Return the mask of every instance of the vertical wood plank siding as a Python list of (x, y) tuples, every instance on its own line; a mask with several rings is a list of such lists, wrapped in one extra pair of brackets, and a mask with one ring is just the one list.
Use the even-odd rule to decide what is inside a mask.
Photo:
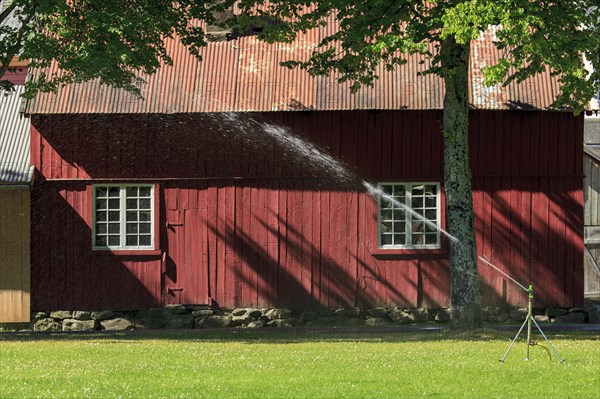
[(30, 188), (0, 187), (0, 317), (0, 323), (23, 322), (28, 322), (30, 318), (30, 197)]
[[(222, 115), (218, 114), (142, 115), (34, 116), (32, 123), (32, 161), (41, 174), (34, 187), (32, 294), (34, 309), (64, 308), (83, 309), (128, 309), (174, 303), (204, 303), (210, 299), (225, 307), (244, 306), (343, 307), (381, 305), (418, 306), (449, 306), (449, 268), (447, 240), (439, 251), (414, 251), (399, 255), (385, 255), (377, 247), (377, 203), (360, 189), (360, 180), (344, 182), (334, 169), (323, 168), (261, 132), (260, 126), (269, 121), (290, 129), (349, 165), (350, 170), (371, 181), (439, 181), (443, 184), (441, 111), (336, 111)], [(583, 121), (565, 113), (493, 111), (472, 111), (470, 141), (478, 253), (524, 283), (532, 282), (538, 290), (536, 300), (541, 304), (581, 305), (583, 298), (583, 205), (581, 148)], [(162, 283), (160, 255), (137, 256), (91, 251), (91, 185), (96, 179), (157, 182), (160, 188), (161, 249), (176, 266), (176, 273), (168, 270)], [(527, 298), (500, 274), (481, 264), (483, 300), (488, 304), (525, 304)], [(184, 289), (176, 295), (169, 295), (165, 289), (171, 283)], [(183, 226), (167, 230), (163, 226), (175, 217)]]

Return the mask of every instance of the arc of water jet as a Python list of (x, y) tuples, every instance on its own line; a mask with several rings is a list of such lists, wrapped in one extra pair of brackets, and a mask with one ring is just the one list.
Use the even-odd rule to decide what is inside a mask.
[(478, 258), (486, 264), (493, 268), (512, 281), (520, 287), (527, 292), (529, 292), (529, 289), (524, 286), (504, 272), (482, 257), (478, 255)]

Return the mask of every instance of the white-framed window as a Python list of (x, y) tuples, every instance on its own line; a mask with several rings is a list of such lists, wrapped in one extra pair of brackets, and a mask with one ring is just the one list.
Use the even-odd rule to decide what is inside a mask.
[(380, 248), (399, 249), (433, 249), (440, 248), (440, 185), (436, 183), (379, 183), (382, 194), (378, 198), (378, 240)]
[(154, 187), (150, 185), (93, 185), (93, 227), (92, 231), (93, 249), (129, 249), (133, 250), (144, 249), (153, 249), (154, 237)]

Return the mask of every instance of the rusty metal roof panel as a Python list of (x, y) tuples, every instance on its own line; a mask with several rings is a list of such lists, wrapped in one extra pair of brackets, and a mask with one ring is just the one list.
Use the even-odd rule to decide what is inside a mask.
[[(429, 59), (420, 55), (409, 56), (406, 64), (390, 72), (381, 64), (377, 71), (379, 78), (372, 87), (364, 87), (354, 94), (350, 92), (350, 83), (338, 83), (336, 76), (312, 77), (305, 71), (297, 69), (290, 70), (280, 66), (280, 62), (293, 59), (306, 60), (322, 39), (337, 29), (336, 21), (331, 20), (329, 25), (299, 35), (293, 43), (265, 44), (252, 35), (229, 41), (213, 42), (201, 51), (202, 62), (197, 61), (179, 41), (169, 39), (166, 44), (168, 52), (173, 59), (173, 66), (163, 66), (153, 76), (143, 76), (146, 82), (141, 89), (143, 100), (122, 90), (115, 89), (93, 82), (72, 85), (59, 89), (56, 94), (40, 94), (29, 103), (28, 112), (34, 114), (77, 113), (182, 113), (205, 112), (306, 110), (397, 109), (442, 109), (444, 90), (442, 80), (434, 75), (421, 75), (430, 65)], [(548, 109), (558, 92), (557, 80), (548, 71), (518, 84), (484, 87), (481, 67), (497, 61), (500, 54), (493, 44), (495, 30), (491, 29), (472, 43), (470, 101), (471, 107), (477, 109)]]
[(487, 31), (483, 32), (478, 39), (473, 41), (471, 48), (470, 71), (471, 76), (469, 93), (471, 107), (477, 109), (489, 109), (493, 110), (508, 109), (550, 109), (553, 102), (559, 92), (558, 79), (552, 76), (549, 67), (539, 74), (520, 83), (513, 82), (504, 87), (500, 85), (488, 87), (483, 84), (484, 78), (481, 68), (497, 63), (500, 57), (506, 56), (498, 50), (493, 43), (496, 38), (497, 27), (490, 27)]
[(29, 118), (23, 116), (20, 112), (21, 100), (20, 96), (23, 90), (23, 86), (15, 86), (15, 90), (8, 93), (0, 91), (0, 185), (26, 184), (31, 182), (33, 169), (30, 163), (30, 153)]

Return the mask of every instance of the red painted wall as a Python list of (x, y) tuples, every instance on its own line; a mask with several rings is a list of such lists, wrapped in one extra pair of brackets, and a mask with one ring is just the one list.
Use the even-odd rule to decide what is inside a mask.
[[(342, 183), (332, 170), (324, 170), (260, 133), (259, 125), (268, 120), (286, 126), (348, 164), (357, 173), (373, 181), (442, 181), (441, 112), (435, 111), (332, 112), (241, 114), (232, 122), (215, 114), (193, 115), (77, 115), (33, 116), (32, 121), (32, 160), (39, 172), (33, 191), (32, 272), (32, 309), (130, 309), (172, 303), (206, 303), (210, 298), (222, 306), (346, 307), (380, 305), (419, 306), (449, 306), (449, 269), (447, 241), (438, 251), (415, 251), (389, 255), (377, 249), (377, 203), (353, 184)], [(479, 253), (524, 283), (531, 281), (538, 288), (537, 301), (541, 304), (579, 305), (583, 300), (583, 268), (582, 119), (565, 113), (472, 111), (471, 116), (471, 157)], [(125, 255), (91, 250), (91, 183), (122, 180), (159, 183), (160, 252), (141, 255)], [(526, 297), (490, 267), (480, 264), (485, 303), (526, 303)], [(165, 228), (167, 221), (184, 225)], [(168, 287), (184, 290), (168, 292)], [(166, 252), (165, 263), (159, 253)]]

